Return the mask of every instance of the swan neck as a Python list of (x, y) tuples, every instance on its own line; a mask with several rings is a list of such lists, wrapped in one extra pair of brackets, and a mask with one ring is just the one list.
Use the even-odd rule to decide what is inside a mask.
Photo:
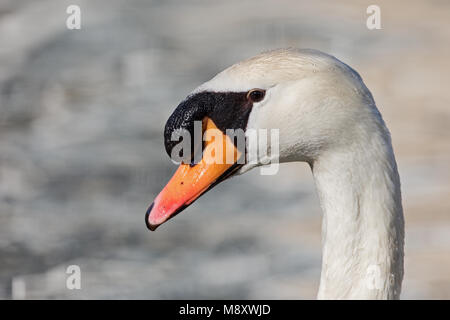
[(323, 212), (322, 237), (322, 267), (321, 280), (318, 299), (399, 299), (403, 272), (403, 259), (404, 225), (398, 172), (389, 136), (373, 135), (368, 141), (350, 145), (325, 153), (311, 165)]

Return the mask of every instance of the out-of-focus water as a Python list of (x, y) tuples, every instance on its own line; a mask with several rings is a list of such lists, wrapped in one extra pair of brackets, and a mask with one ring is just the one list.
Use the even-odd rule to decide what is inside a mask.
[[(309, 168), (302, 163), (282, 165), (277, 176), (260, 176), (257, 171), (230, 180), (218, 186), (184, 212), (153, 233), (147, 231), (144, 221), (145, 210), (176, 169), (164, 151), (162, 135), (164, 124), (176, 105), (193, 89), (229, 65), (267, 49), (289, 46), (320, 49), (334, 55), (357, 69), (372, 92), (392, 134), (402, 179), (405, 216), (407, 225), (404, 298), (450, 298), (450, 117), (449, 18), (449, 4), (442, 1), (417, 3), (380, 1), (383, 30), (367, 30), (366, 23), (368, 2), (248, 1), (207, 2), (193, 1), (80, 1), (82, 30), (68, 30), (65, 25), (67, 7), (72, 1), (7, 1), (0, 1), (0, 298), (315, 298), (319, 281), (321, 253), (320, 238), (321, 214)], [(82, 268), (82, 290), (66, 290), (66, 267), (75, 264)]]

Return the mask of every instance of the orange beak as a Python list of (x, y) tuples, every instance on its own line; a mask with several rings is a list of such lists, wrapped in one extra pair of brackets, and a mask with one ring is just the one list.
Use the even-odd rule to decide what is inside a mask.
[(206, 125), (206, 130), (204, 134), (205, 146), (202, 159), (199, 163), (193, 165), (189, 164), (181, 164), (173, 176), (148, 209), (146, 215), (146, 224), (149, 229), (153, 231), (160, 225), (180, 212), (195, 201), (199, 197), (218, 183), (232, 175), (239, 167), (236, 163), (242, 154), (236, 147), (230, 138), (225, 134), (220, 131), (211, 119), (205, 117)]

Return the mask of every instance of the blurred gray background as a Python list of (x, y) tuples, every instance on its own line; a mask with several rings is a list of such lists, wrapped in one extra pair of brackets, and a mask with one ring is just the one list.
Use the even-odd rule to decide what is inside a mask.
[[(173, 220), (151, 233), (145, 228), (144, 215), (147, 207), (176, 169), (164, 151), (162, 132), (166, 120), (178, 103), (194, 88), (231, 64), (265, 50), (288, 46), (319, 49), (334, 55), (356, 69), (372, 92), (392, 135), (402, 181), (406, 228), (406, 253), (403, 298), (450, 299), (450, 2), (442, 0), (426, 1), (180, 1), (113, 1), (1, 0), (0, 5), (0, 299), (109, 298), (315, 298), (319, 282), (321, 254), (320, 235), (321, 213), (309, 167), (301, 163), (282, 165), (277, 176), (260, 176), (258, 170), (230, 180), (218, 186)], [(82, 290), (66, 290), (66, 267), (73, 264), (81, 266)], [(81, 6), (81, 30), (67, 30), (66, 9), (71, 3)], [(368, 30), (366, 9), (371, 3), (381, 6), (381, 30)]]

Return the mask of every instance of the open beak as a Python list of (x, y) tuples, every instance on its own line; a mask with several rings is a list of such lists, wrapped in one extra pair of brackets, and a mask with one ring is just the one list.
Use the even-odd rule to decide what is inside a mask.
[(146, 215), (145, 219), (147, 227), (153, 231), (161, 224), (173, 217), (191, 204), (204, 193), (220, 182), (231, 176), (241, 165), (237, 164), (237, 160), (241, 157), (242, 153), (238, 150), (232, 141), (227, 135), (220, 131), (211, 119), (205, 118), (206, 123), (204, 136), (206, 141), (202, 159), (199, 163), (193, 165), (189, 164), (181, 164), (173, 176), (148, 209)]

